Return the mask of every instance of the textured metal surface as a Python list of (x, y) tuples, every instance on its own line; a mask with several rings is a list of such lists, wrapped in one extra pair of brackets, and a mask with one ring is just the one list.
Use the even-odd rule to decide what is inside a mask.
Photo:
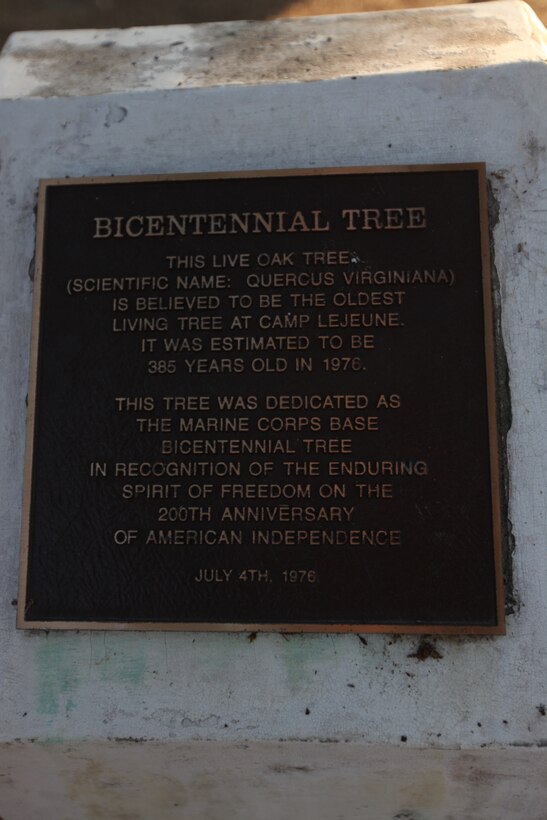
[(43, 186), (39, 230), (34, 349), (26, 504), (20, 625), (245, 629), (498, 632), (502, 631), (491, 323), (482, 166), (440, 166), (226, 176), (54, 181)]

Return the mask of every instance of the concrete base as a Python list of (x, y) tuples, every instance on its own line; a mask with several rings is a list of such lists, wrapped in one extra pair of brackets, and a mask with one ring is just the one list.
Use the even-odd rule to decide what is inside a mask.
[(136, 739), (131, 742), (68, 744), (6, 744), (0, 747), (0, 815), (7, 820), (43, 820), (45, 816), (66, 820), (259, 820), (279, 820), (296, 817), (306, 820), (525, 820), (545, 820), (547, 800), (547, 756), (538, 749), (486, 749), (478, 751), (396, 749), (383, 746), (364, 747), (351, 744), (279, 743), (230, 745), (206, 743), (176, 744), (144, 743)]

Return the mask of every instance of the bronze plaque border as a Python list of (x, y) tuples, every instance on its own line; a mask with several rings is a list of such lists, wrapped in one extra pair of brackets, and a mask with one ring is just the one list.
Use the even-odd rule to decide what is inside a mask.
[[(28, 404), (25, 450), (17, 624), (18, 629), (72, 630), (224, 632), (338, 633), (485, 635), (505, 635), (500, 483), (495, 388), (494, 331), (490, 264), (486, 177), (486, 166), (484, 162), (472, 163), (334, 167), (248, 171), (102, 176), (40, 179), (39, 184), (35, 252), (35, 269), (30, 350)], [(497, 617), (497, 624), (493, 626), (405, 624), (359, 624), (229, 623), (117, 622), (27, 621), (25, 612), (30, 520), (30, 505), (37, 383), (38, 344), (40, 328), (40, 301), (42, 277), (46, 189), (52, 186), (198, 180), (355, 174), (390, 173), (408, 173), (472, 170), (478, 171), (485, 341), (487, 404), (488, 417)]]

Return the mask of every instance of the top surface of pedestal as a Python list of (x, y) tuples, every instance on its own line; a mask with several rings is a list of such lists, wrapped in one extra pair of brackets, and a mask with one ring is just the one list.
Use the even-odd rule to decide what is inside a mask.
[(249, 85), (312, 81), (378, 74), (467, 69), (522, 62), (541, 62), (547, 59), (547, 36), (543, 26), (529, 6), (517, 0), (394, 12), (336, 15), (259, 22), (249, 21), (100, 30), (26, 32), (13, 34), (0, 56), (0, 98), (85, 96), (124, 91), (160, 90), (227, 85)]

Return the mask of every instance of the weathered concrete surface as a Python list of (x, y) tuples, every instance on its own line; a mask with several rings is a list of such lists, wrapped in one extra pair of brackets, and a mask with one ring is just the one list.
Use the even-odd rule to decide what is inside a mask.
[(23, 32), (11, 36), (0, 57), (0, 97), (41, 97), (104, 94), (116, 91), (162, 90), (237, 84), (298, 83), (356, 76), (438, 70), (459, 70), (541, 59), (547, 54), (545, 31), (529, 7), (521, 4), (517, 13), (514, 2), (499, 2), (465, 6), (455, 6), (393, 14), (344, 15), (262, 22), (240, 21), (228, 23), (89, 31)]
[[(54, 774), (39, 791), (37, 769), (61, 775), (57, 748), (75, 782), (71, 798), (83, 817), (105, 816), (97, 786), (115, 789), (117, 766), (131, 766), (132, 747), (115, 764), (116, 746), (98, 745), (97, 761), (80, 740), (136, 737), (178, 742), (209, 740), (234, 744), (283, 739), (389, 744), (387, 758), (366, 758), (367, 779), (342, 756), (322, 763), (325, 776), (314, 797), (305, 771), (264, 774), (236, 756), (235, 746), (218, 748), (228, 779), (196, 778), (188, 793), (196, 803), (183, 817), (221, 818), (228, 794), (233, 817), (269, 816), (352, 817), (395, 818), (544, 818), (544, 778), (540, 779), (547, 740), (547, 509), (546, 496), (547, 446), (547, 235), (545, 227), (547, 180), (547, 93), (544, 32), (527, 7), (517, 2), (494, 3), (444, 11), (410, 12), (349, 21), (396, 45), (383, 67), (377, 50), (352, 35), (344, 19), (278, 22), (271, 29), (275, 48), (266, 49), (250, 85), (232, 55), (251, 49), (248, 23), (237, 29), (233, 47), (212, 75), (204, 73), (210, 47), (224, 49), (227, 29), (190, 30), (188, 56), (171, 59), (165, 44), (174, 41), (171, 31), (145, 33), (143, 60), (116, 80), (128, 34), (114, 32), (62, 34), (75, 44), (65, 61), (53, 46), (49, 62), (44, 50), (57, 36), (15, 37), (0, 67), (0, 406), (0, 737), (64, 741), (74, 748), (22, 746), (37, 801), (26, 811), (29, 818), (39, 817), (45, 800), (55, 806)], [(509, 516), (515, 543), (513, 568), (517, 605), (504, 638), (437, 639), (436, 655), (414, 658), (420, 638), (380, 636), (260, 635), (251, 643), (244, 634), (26, 633), (14, 630), (20, 516), (36, 191), (39, 177), (476, 161), (484, 160), (499, 213), (493, 232), (498, 298), (510, 383), (512, 422), (508, 437)], [(456, 746), (469, 748), (467, 794), (437, 784), (453, 783), (452, 775), (427, 774)], [(409, 776), (406, 802), (394, 774), (386, 791), (381, 778), (404, 746), (431, 750), (405, 758), (409, 765), (429, 762)], [(285, 765), (306, 766), (310, 751), (332, 755), (345, 745), (283, 745)], [(284, 808), (283, 793), (298, 799), (298, 787), (311, 803), (308, 815), (302, 806), (274, 815), (274, 799)], [(173, 777), (162, 751), (148, 759), (158, 779)], [(347, 813), (328, 802), (329, 787), (336, 801), (336, 783), (347, 786)], [(386, 801), (382, 812), (367, 808), (359, 784), (366, 779), (371, 808), (376, 794)], [(348, 54), (341, 60), (332, 47), (339, 30), (347, 31)], [(244, 803), (253, 781), (246, 777), (255, 772), (261, 811)], [(119, 54), (109, 81), (100, 66), (104, 54)], [(424, 781), (443, 803), (418, 803)], [(120, 817), (141, 817), (127, 800), (114, 804)], [(23, 800), (20, 766), (8, 799)], [(25, 818), (23, 811), (0, 803), (7, 820)], [(73, 70), (77, 50), (86, 55), (83, 74)], [(217, 803), (199, 803), (198, 789), (209, 790)], [(198, 743), (182, 758), (201, 761)], [(66, 807), (57, 816), (74, 820), (79, 814)], [(77, 778), (79, 772), (92, 779), (88, 791)], [(290, 54), (307, 55), (298, 70)], [(314, 30), (320, 39), (305, 46)]]
[(239, 745), (196, 743), (145, 744), (137, 742), (44, 745), (12, 744), (0, 746), (0, 815), (7, 820), (43, 820), (45, 816), (63, 820), (152, 820), (278, 820), (296, 817), (306, 820), (544, 820), (547, 801), (547, 756), (538, 750), (420, 751), (348, 744), (278, 743)]

